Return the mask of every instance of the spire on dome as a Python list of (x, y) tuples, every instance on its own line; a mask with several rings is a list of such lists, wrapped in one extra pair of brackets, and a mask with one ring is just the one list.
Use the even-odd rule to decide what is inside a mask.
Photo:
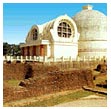
[(92, 10), (93, 6), (88, 4), (88, 5), (82, 7), (84, 11), (85, 10)]

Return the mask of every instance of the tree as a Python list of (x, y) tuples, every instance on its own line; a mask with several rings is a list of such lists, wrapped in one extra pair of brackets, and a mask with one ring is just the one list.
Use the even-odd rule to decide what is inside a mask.
[(9, 54), (10, 47), (8, 43), (6, 42), (4, 42), (3, 45), (3, 55), (5, 55)]
[(4, 42), (3, 45), (3, 55), (9, 55), (16, 56), (20, 56), (21, 54), (20, 45), (10, 44), (9, 44), (6, 42)]
[(14, 45), (13, 48), (15, 57), (16, 56), (20, 56), (21, 54), (21, 50), (19, 45)]

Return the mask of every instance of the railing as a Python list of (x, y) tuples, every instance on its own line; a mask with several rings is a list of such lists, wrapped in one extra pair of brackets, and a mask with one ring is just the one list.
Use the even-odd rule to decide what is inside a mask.
[(78, 57), (75, 59), (71, 57), (62, 57), (64, 56), (57, 58), (53, 57), (41, 56), (3, 56), (3, 61), (11, 61), (9, 62), (18, 61), (23, 62), (27, 61), (40, 62), (70, 62), (75, 61), (79, 62), (80, 61), (85, 61), (83, 62), (88, 61), (97, 61), (106, 60), (106, 57), (87, 57), (89, 58), (84, 57), (82, 58)]

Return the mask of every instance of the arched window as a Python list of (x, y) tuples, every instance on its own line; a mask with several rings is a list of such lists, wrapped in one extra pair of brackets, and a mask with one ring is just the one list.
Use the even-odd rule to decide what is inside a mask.
[(33, 29), (32, 32), (32, 34), (33, 40), (37, 40), (38, 34), (37, 29)]
[(58, 29), (58, 36), (60, 37), (69, 38), (70, 37), (72, 32), (71, 28), (69, 24), (65, 22), (61, 22), (59, 25), (57, 31)]

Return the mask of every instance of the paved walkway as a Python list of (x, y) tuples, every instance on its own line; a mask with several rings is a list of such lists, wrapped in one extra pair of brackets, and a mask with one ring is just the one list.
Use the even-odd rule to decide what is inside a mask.
[(64, 103), (57, 105), (53, 106), (56, 107), (106, 107), (107, 105), (107, 101), (106, 97), (102, 97), (95, 95), (90, 95), (90, 96), (82, 98), (78, 100), (76, 100), (72, 102)]

